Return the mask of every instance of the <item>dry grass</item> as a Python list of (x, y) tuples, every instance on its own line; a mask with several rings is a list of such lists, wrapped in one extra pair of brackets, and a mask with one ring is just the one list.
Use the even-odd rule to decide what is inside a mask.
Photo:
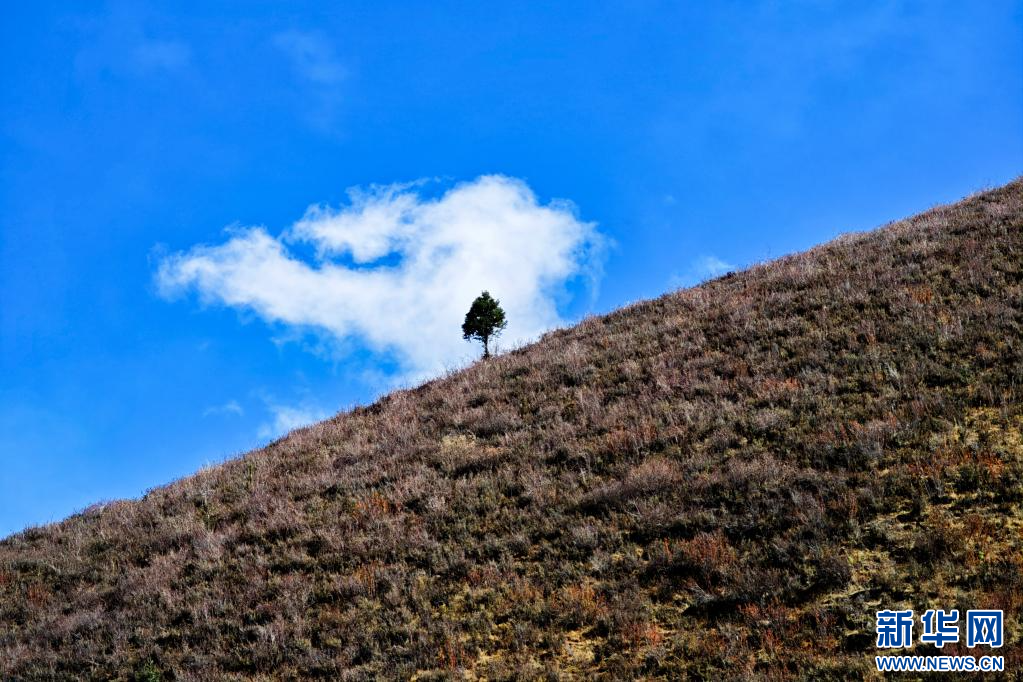
[(1023, 182), (969, 200), (612, 313), (548, 335), (536, 344), (291, 434), (262, 450), (148, 493), (142, 500), (109, 503), (48, 527), (27, 530), (0, 543), (0, 675), (5, 679), (288, 679), (743, 678), (760, 679), (870, 676), (874, 609), (883, 606), (1007, 609), (1007, 670), (1023, 667), (1019, 613), (1023, 603), (1023, 408)]

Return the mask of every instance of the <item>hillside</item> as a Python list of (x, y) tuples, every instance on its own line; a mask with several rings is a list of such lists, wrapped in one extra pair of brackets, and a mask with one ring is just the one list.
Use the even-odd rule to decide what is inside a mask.
[[(0, 543), (0, 677), (5, 679), (480, 678), (871, 678), (875, 610), (882, 608), (1000, 608), (1006, 610), (1006, 671), (1023, 671), (1023, 404), (1023, 180), (964, 201), (615, 312), (548, 335), (535, 344), (298, 431), (258, 451), (131, 500), (101, 505), (52, 526), (27, 530)], [(943, 653), (972, 653), (960, 645), (946, 645)]]

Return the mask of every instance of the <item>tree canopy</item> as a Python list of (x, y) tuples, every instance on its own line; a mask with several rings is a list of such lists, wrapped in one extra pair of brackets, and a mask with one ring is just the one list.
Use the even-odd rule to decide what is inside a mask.
[(480, 340), (483, 344), (485, 358), (490, 356), (489, 347), (490, 339), (500, 334), (507, 324), (505, 313), (498, 300), (494, 299), (487, 291), (483, 291), (473, 302), (466, 316), (462, 326), (463, 338)]

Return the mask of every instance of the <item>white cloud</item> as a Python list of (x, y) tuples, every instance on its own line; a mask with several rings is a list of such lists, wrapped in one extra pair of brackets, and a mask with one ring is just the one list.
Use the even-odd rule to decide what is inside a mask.
[(326, 419), (330, 414), (325, 410), (309, 405), (292, 406), (268, 403), (267, 408), (271, 413), (272, 421), (261, 425), (258, 432), (259, 438), (276, 438), (282, 436), (295, 429)]
[[(461, 339), (460, 325), (471, 302), (485, 288), (501, 301), (510, 322), (502, 339), (504, 347), (534, 338), (546, 330), (563, 323), (555, 304), (571, 278), (598, 276), (603, 239), (592, 223), (580, 222), (571, 203), (558, 200), (542, 205), (524, 181), (494, 174), (455, 186), (437, 198), (422, 197), (418, 183), (349, 190), (349, 203), (339, 208), (313, 206), (285, 233), (275, 238), (262, 227), (234, 229), (225, 243), (213, 246), (201, 245), (162, 260), (156, 278), (164, 296), (195, 289), (204, 301), (253, 311), (269, 322), (325, 332), (339, 342), (355, 341), (396, 361), (404, 379), (420, 379), (461, 363), (478, 352)], [(303, 259), (292, 248), (304, 244), (315, 246), (316, 256)]]
[(706, 255), (700, 257), (694, 261), (692, 268), (693, 272), (698, 275), (707, 278), (719, 276), (735, 269), (737, 267), (713, 255)]
[(203, 417), (225, 415), (232, 415), (241, 416), (244, 414), (244, 410), (236, 400), (231, 400), (221, 405), (211, 406), (206, 408), (203, 413)]
[(681, 287), (693, 286), (699, 283), (737, 269), (736, 265), (727, 262), (718, 257), (711, 255), (703, 255), (692, 261), (687, 271), (682, 274), (674, 274), (670, 279), (672, 286)]

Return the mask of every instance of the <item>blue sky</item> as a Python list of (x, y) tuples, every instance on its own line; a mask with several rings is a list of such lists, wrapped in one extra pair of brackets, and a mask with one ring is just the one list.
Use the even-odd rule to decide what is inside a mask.
[(0, 35), (0, 392), (0, 535), (60, 518), (95, 501), (132, 496), (265, 442), (294, 425), (371, 399), (388, 389), (467, 361), (475, 351), (451, 324), (475, 289), (488, 288), (513, 307), (516, 339), (697, 281), (719, 271), (777, 256), (1004, 183), (1023, 171), (1023, 5), (995, 2), (453, 3), (198, 3), (186, 10), (147, 3), (21, 3), (6, 9)]

